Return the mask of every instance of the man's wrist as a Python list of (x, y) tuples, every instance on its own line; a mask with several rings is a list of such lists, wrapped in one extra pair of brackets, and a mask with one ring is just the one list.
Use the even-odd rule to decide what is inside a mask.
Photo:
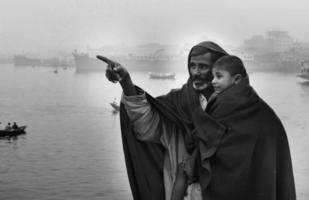
[(120, 84), (124, 84), (132, 82), (129, 74), (125, 74), (124, 77), (123, 75), (119, 81)]
[(131, 79), (129, 74), (125, 75), (127, 76), (124, 76), (122, 80), (120, 81), (119, 82), (122, 88), (125, 95), (129, 96), (136, 95), (137, 93), (134, 85)]

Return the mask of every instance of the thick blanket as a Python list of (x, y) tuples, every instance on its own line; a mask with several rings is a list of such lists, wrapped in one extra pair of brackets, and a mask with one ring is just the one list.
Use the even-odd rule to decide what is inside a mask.
[[(292, 200), (296, 199), (294, 181), (289, 147), (285, 131), (279, 119), (274, 112), (256, 93), (249, 85), (247, 80), (245, 80), (240, 83), (230, 88), (210, 101), (206, 109), (206, 113), (200, 109), (196, 109), (193, 114), (193, 121), (197, 130), (196, 133), (199, 140), (199, 148), (200, 154), (199, 165), (199, 177), (203, 190), (203, 197), (208, 200)], [(226, 127), (226, 133), (220, 134), (212, 132), (211, 126), (218, 126), (218, 124)]]

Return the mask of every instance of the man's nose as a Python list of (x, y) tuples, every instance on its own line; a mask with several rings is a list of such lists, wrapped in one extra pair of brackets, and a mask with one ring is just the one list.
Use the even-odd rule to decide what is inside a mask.
[(201, 72), (199, 68), (197, 68), (193, 70), (193, 73), (196, 75), (200, 75), (201, 73)]

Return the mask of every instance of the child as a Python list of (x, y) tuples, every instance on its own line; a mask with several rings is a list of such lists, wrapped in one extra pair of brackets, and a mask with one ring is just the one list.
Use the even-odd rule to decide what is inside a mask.
[(248, 77), (246, 70), (242, 62), (238, 57), (230, 55), (222, 57), (218, 60), (215, 63), (212, 70), (213, 77), (212, 84), (215, 91), (216, 96), (232, 86), (239, 83), (242, 79), (247, 79)]
[[(192, 122), (204, 125), (197, 128), (195, 134), (198, 139), (198, 147), (201, 157), (196, 157), (196, 160), (200, 162), (198, 172), (197, 176), (202, 187), (203, 195), (207, 199), (273, 199), (287, 200), (296, 199), (294, 181), (289, 146), (284, 128), (280, 120), (275, 113), (258, 95), (250, 85), (248, 75), (242, 61), (236, 56), (227, 55), (220, 58), (214, 63), (212, 71), (213, 77), (212, 84), (215, 91), (213, 95), (209, 100), (205, 111), (199, 109), (193, 112), (192, 117)], [(215, 124), (224, 126), (226, 129), (225, 133), (219, 134), (212, 128)]]

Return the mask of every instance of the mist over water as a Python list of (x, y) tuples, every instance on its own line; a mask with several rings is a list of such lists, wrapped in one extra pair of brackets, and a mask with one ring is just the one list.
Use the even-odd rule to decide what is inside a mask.
[[(109, 199), (121, 200), (132, 199), (127, 178), (120, 133), (119, 114), (114, 114), (109, 104), (115, 98), (120, 101), (121, 89), (119, 85), (108, 82), (103, 71), (94, 73), (77, 73), (74, 68), (63, 69), (59, 68), (56, 75), (53, 68), (45, 67), (16, 67), (8, 64), (0, 66), (0, 112), (1, 129), (9, 121), (15, 121), (20, 125), (27, 125), (27, 134), (11, 139), (0, 138), (0, 199), (14, 200), (52, 199), (56, 200), (69, 199)], [(309, 139), (309, 109), (308, 105), (309, 97), (309, 83), (296, 77), (295, 73), (285, 73), (258, 71), (249, 71), (250, 82), (259, 94), (275, 111), (284, 124), (288, 136), (292, 157), (298, 200), (305, 200), (309, 198), (309, 151), (308, 147)], [(188, 76), (185, 68), (182, 72), (177, 72), (176, 80), (159, 80), (149, 79), (147, 72), (133, 72), (131, 76), (135, 83), (140, 86), (154, 96), (167, 93), (170, 89), (180, 87), (187, 80)]]
[[(202, 41), (214, 41), (224, 48), (228, 53), (237, 55), (251, 66), (248, 70), (251, 83), (258, 93), (275, 111), (282, 121), (288, 135), (292, 156), (298, 200), (309, 200), (309, 135), (309, 82), (296, 77), (300, 63), (309, 58), (309, 29), (304, 22), (309, 16), (309, 0), (254, 0), (250, 1), (236, 0), (209, 1), (201, 0), (178, 0), (176, 5), (173, 0), (125, 0), (117, 1), (97, 0), (93, 1), (77, 0), (0, 0), (0, 130), (8, 123), (16, 121), (20, 125), (27, 125), (26, 134), (13, 138), (0, 138), (0, 200), (82, 200), (87, 199), (128, 200), (132, 199), (127, 177), (120, 133), (119, 114), (114, 113), (110, 104), (115, 98), (119, 101), (121, 94), (120, 85), (107, 82), (104, 72), (89, 72), (77, 71), (72, 66), (77, 66), (72, 53), (94, 57), (99, 54), (120, 61), (130, 72), (135, 83), (154, 96), (165, 94), (172, 89), (181, 87), (188, 77), (187, 56), (192, 46)], [(163, 80), (149, 79), (148, 71), (177, 73), (175, 80)], [(36, 61), (28, 63), (29, 67), (14, 67), (12, 63), (16, 55)], [(38, 66), (56, 66), (54, 61), (60, 66), (55, 74), (55, 68)], [(282, 68), (281, 63), (292, 63)], [(66, 63), (66, 69), (62, 68), (62, 63)], [(278, 72), (279, 66), (285, 73)], [(90, 62), (84, 62), (87, 69)]]

